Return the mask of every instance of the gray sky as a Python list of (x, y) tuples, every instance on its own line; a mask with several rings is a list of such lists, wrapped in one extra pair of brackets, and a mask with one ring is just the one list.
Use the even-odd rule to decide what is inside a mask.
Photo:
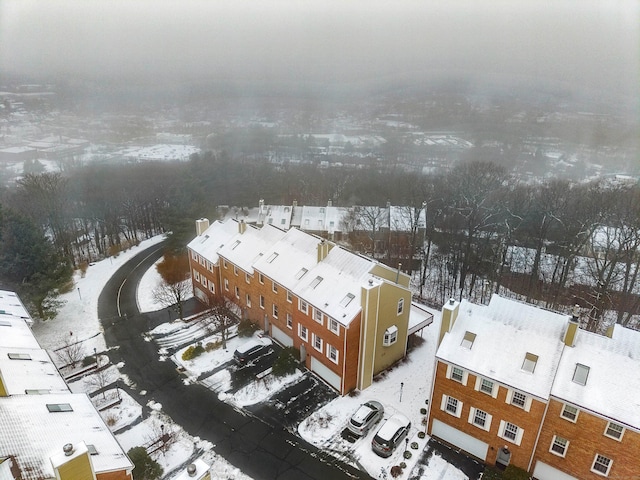
[(471, 72), (485, 74), (506, 74), (560, 81), (573, 85), (637, 95), (639, 82), (640, 0), (225, 0), (0, 0), (0, 72), (61, 74), (143, 80), (258, 80), (308, 82), (350, 82), (426, 72)]

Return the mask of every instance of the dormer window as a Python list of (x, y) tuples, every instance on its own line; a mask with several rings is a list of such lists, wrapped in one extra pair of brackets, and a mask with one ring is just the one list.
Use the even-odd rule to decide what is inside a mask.
[(466, 331), (460, 346), (470, 350), (472, 347), (476, 337), (476, 334), (468, 331)]
[(522, 370), (529, 373), (534, 373), (536, 365), (538, 360), (538, 356), (534, 354), (527, 352), (522, 366)]
[(587, 381), (590, 367), (586, 366), (578, 363), (577, 362), (572, 381), (576, 383), (585, 386)]

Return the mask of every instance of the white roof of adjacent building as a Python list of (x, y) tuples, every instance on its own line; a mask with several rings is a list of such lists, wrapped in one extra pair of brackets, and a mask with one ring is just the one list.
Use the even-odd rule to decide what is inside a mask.
[(238, 233), (227, 242), (223, 247), (218, 250), (218, 255), (228, 260), (233, 263), (245, 272), (253, 275), (253, 264), (260, 259), (273, 244), (285, 236), (286, 232), (270, 225), (266, 225), (261, 228), (257, 228), (248, 224), (243, 234)]
[(69, 393), (68, 388), (46, 351), (41, 349), (29, 349), (10, 347), (0, 347), (0, 370), (5, 388), (8, 395), (23, 395), (29, 391), (64, 392)]
[(268, 207), (263, 223), (277, 227), (282, 229), (287, 230), (291, 227), (292, 210), (293, 210), (292, 206), (284, 205), (276, 205)]
[(230, 220), (223, 222), (217, 221), (210, 225), (203, 233), (192, 240), (187, 247), (216, 265), (218, 261), (218, 250), (222, 247), (232, 238), (239, 233), (239, 229), (238, 222)]
[(37, 349), (41, 348), (34, 336), (32, 331), (25, 319), (9, 315), (0, 314), (0, 347), (8, 347), (32, 349)]
[(7, 315), (23, 319), (27, 321), (27, 323), (32, 323), (31, 317), (15, 292), (0, 290), (0, 319)]
[[(109, 430), (89, 399), (85, 394), (67, 394), (21, 395), (0, 399), (0, 457), (12, 455), (20, 467), (24, 480), (36, 480), (55, 477), (50, 458), (63, 451), (63, 446), (68, 443), (76, 445), (81, 442), (94, 446), (98, 454), (90, 457), (96, 472), (131, 469), (133, 465)], [(53, 406), (62, 407), (58, 410), (67, 410), (69, 406), (72, 411), (49, 411), (57, 409)]]
[[(611, 338), (582, 330), (578, 330), (574, 347), (566, 347), (561, 360), (552, 391), (553, 396), (587, 410), (599, 413), (618, 422), (640, 430), (640, 332), (632, 330), (616, 325)], [(589, 367), (585, 384), (577, 383), (574, 379), (577, 364)]]
[[(451, 331), (445, 335), (437, 352), (437, 357), (447, 362), (455, 364), (476, 374), (490, 378), (504, 385), (544, 399), (549, 398), (554, 378), (563, 350), (563, 336), (569, 321), (569, 316), (562, 315), (519, 302), (494, 295), (487, 306), (474, 304), (465, 300), (460, 303), (458, 316)], [(523, 367), (527, 354), (538, 357), (533, 372), (526, 371)], [(463, 343), (466, 331), (476, 335), (470, 349)]]

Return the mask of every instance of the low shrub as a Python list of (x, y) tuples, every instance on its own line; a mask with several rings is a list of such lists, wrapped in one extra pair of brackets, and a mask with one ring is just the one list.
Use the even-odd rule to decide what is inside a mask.
[(88, 356), (85, 356), (82, 361), (82, 366), (85, 367), (90, 365), (94, 363), (96, 363), (96, 357), (92, 355)]
[(418, 449), (419, 446), (417, 442), (412, 442), (410, 445), (411, 449), (415, 450)]
[(237, 332), (240, 337), (251, 337), (259, 329), (258, 325), (252, 322), (248, 319), (243, 319), (238, 323)]
[(274, 362), (272, 368), (272, 372), (274, 376), (281, 377), (294, 373), (298, 367), (300, 355), (299, 351), (293, 347), (285, 347), (280, 353)]
[(521, 468), (517, 467), (513, 465), (508, 465), (503, 473), (502, 478), (505, 480), (530, 480), (530, 477), (527, 471)]
[(420, 412), (422, 415), (426, 415), (427, 411), (426, 408), (422, 408), (421, 407)]
[(419, 431), (417, 435), (418, 435), (418, 438), (423, 439), (427, 436), (426, 435), (425, 432), (421, 431)]
[(186, 360), (190, 360), (202, 354), (205, 350), (199, 342), (198, 344), (189, 346), (183, 353), (182, 355), (182, 359), (186, 361)]
[(405, 450), (403, 454), (403, 457), (406, 459), (410, 459), (412, 456), (412, 452), (408, 451), (410, 450)]
[(206, 343), (204, 347), (206, 352), (209, 352), (216, 349), (220, 348), (222, 344), (222, 341), (218, 340), (217, 341), (211, 342)]
[(398, 465), (403, 469), (407, 467), (405, 466), (407, 466), (405, 462), (402, 462)]
[(401, 475), (402, 473), (402, 468), (398, 465), (396, 465), (391, 468), (390, 473), (393, 478), (395, 478)]

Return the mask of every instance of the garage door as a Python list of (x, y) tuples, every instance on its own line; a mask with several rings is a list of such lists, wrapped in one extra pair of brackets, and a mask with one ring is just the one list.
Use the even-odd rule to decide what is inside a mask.
[(311, 370), (317, 374), (326, 382), (337, 390), (341, 392), (341, 380), (339, 375), (333, 372), (314, 357), (311, 357)]
[(485, 462), (489, 445), (436, 419), (434, 419), (432, 427), (432, 436), (438, 437), (446, 442), (456, 446)]
[(286, 347), (290, 347), (293, 346), (293, 338), (288, 335), (282, 330), (277, 327), (272, 325), (271, 336), (279, 343)]
[(561, 471), (542, 462), (538, 461), (534, 470), (533, 476), (539, 480), (578, 480), (577, 478), (567, 474)]

